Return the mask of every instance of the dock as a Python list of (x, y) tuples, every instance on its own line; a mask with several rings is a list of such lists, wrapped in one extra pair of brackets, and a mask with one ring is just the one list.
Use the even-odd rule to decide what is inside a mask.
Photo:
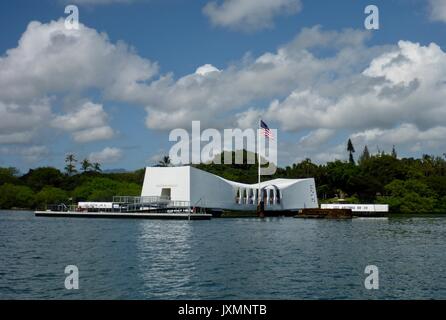
[(149, 213), (111, 212), (82, 212), (68, 211), (64, 212), (52, 211), (35, 211), (35, 216), (38, 217), (68, 218), (86, 218), (127, 219), (149, 219), (172, 220), (209, 220), (213, 217), (211, 214), (199, 213)]
[(174, 201), (161, 197), (127, 197), (117, 196), (113, 198), (113, 202), (79, 202), (78, 205), (67, 205), (63, 204), (47, 206), (46, 210), (35, 211), (35, 217), (46, 217), (81, 218), (134, 219), (150, 219), (173, 220), (208, 220), (212, 218), (212, 214), (208, 213), (202, 208), (193, 206), (187, 201)]
[(319, 209), (315, 208), (317, 209), (304, 209), (300, 210), (298, 214), (294, 217), (296, 218), (313, 219), (352, 219), (353, 217), (352, 210), (350, 209)]

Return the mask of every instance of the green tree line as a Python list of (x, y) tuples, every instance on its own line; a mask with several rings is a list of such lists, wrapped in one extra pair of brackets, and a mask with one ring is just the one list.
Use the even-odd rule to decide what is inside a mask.
[[(354, 158), (355, 149), (350, 140), (346, 149), (348, 161), (335, 160), (324, 164), (315, 164), (309, 159), (284, 167), (277, 168), (276, 174), (268, 179), (283, 178), (290, 179), (315, 178), (320, 202), (335, 202), (342, 198), (351, 203), (378, 203), (389, 204), (392, 212), (401, 213), (446, 213), (446, 155), (440, 156), (424, 155), (420, 158), (398, 158), (395, 146), (389, 155), (380, 151), (372, 156), (366, 145), (356, 162)], [(80, 201), (111, 201), (113, 196), (118, 195), (136, 196), (140, 194), (144, 176), (144, 169), (122, 173), (105, 173), (101, 171), (99, 163), (91, 164), (85, 160), (80, 162), (80, 171), (76, 169), (77, 160), (70, 154), (66, 159), (65, 173), (53, 167), (45, 167), (33, 169), (22, 175), (14, 168), (0, 168), (0, 209), (21, 208), (45, 208), (48, 204), (64, 203), (68, 204)], [(246, 164), (247, 152), (243, 151), (244, 164), (201, 164), (196, 167), (227, 179), (244, 183), (257, 183), (257, 163)], [(156, 166), (170, 166), (170, 158), (164, 157)], [(235, 161), (235, 152), (231, 154)], [(221, 154), (221, 163), (225, 162)]]
[[(278, 167), (275, 176), (262, 178), (267, 179), (285, 178), (290, 179), (315, 178), (319, 202), (336, 202), (340, 199), (344, 199), (350, 203), (370, 203), (389, 204), (391, 212), (398, 213), (446, 213), (446, 153), (443, 157), (424, 155), (420, 158), (398, 158), (395, 146), (389, 154), (379, 151), (372, 156), (366, 146), (356, 162), (354, 158), (355, 148), (349, 139), (346, 150), (348, 155), (348, 161), (335, 160), (321, 165), (313, 163), (310, 158), (283, 168)], [(234, 164), (230, 165), (216, 164), (201, 164), (195, 167), (218, 175), (230, 180), (252, 184), (257, 182), (257, 161), (253, 164)], [(245, 150), (243, 159), (247, 159)], [(224, 158), (220, 155), (222, 164)]]
[(140, 195), (144, 173), (143, 169), (132, 172), (120, 173), (106, 173), (90, 171), (68, 175), (55, 168), (49, 167), (43, 167), (29, 170), (25, 175), (19, 175), (16, 169), (12, 168), (0, 168), (0, 209), (22, 208), (33, 209), (45, 209), (47, 205), (64, 203), (67, 204), (76, 203), (80, 201), (111, 201), (114, 195), (124, 195), (135, 196)]

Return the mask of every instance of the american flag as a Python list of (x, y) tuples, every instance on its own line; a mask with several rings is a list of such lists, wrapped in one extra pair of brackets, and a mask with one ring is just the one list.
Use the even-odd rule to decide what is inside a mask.
[(272, 132), (269, 128), (264, 121), (260, 120), (260, 123), (261, 131), (264, 136), (269, 138), (274, 139), (274, 136)]

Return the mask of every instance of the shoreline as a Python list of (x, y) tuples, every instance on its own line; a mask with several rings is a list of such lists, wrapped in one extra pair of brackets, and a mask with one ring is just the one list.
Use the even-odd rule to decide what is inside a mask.
[[(446, 218), (446, 212), (444, 213), (390, 213), (386, 216), (389, 218), (437, 218), (441, 217), (442, 218)], [(220, 219), (243, 218), (258, 218), (257, 213), (245, 212), (225, 212), (219, 217), (215, 217), (213, 218)], [(35, 214), (33, 213), (40, 210), (33, 209), (24, 209), (0, 209), (0, 214), (4, 212), (23, 213), (28, 213)], [(282, 216), (272, 217), (273, 218), (291, 217), (286, 215)]]

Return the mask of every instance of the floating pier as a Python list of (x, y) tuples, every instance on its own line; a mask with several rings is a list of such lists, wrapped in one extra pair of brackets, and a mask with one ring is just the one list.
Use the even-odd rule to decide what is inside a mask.
[(351, 219), (353, 218), (353, 214), (351, 209), (303, 209), (299, 211), (299, 212), (295, 217), (295, 218), (318, 219)]
[(78, 205), (68, 205), (62, 204), (49, 206), (46, 211), (35, 211), (35, 216), (40, 217), (54, 217), (77, 218), (109, 218), (132, 219), (152, 219), (175, 220), (208, 220), (212, 218), (212, 214), (208, 214), (203, 208), (193, 206), (187, 201), (174, 201), (160, 197), (122, 197), (118, 196), (113, 198), (113, 202), (79, 202)]
[(141, 213), (119, 212), (68, 212), (46, 211), (36, 211), (34, 216), (41, 217), (48, 217), (71, 218), (104, 218), (111, 219), (109, 218), (130, 219), (151, 219), (174, 220), (209, 220), (212, 218), (212, 214), (196, 213)]

